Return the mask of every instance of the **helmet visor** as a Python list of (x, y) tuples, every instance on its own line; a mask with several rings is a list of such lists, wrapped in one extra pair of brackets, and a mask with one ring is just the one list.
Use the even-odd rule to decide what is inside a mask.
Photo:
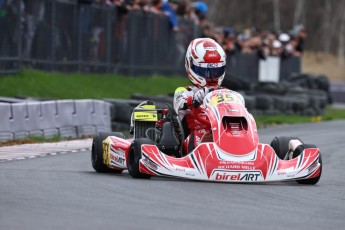
[(204, 79), (209, 79), (218, 78), (222, 76), (225, 72), (225, 66), (218, 67), (212, 68), (206, 67), (202, 67), (194, 65), (194, 63), (192, 63), (192, 68), (193, 72), (200, 76), (206, 78)]

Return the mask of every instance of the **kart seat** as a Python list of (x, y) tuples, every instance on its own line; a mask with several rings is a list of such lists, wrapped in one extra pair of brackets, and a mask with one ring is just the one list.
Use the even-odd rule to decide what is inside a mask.
[(159, 149), (168, 155), (175, 155), (179, 150), (180, 145), (177, 137), (176, 136), (175, 132), (171, 123), (172, 122), (165, 122), (163, 125), (162, 129), (162, 133), (159, 144), (157, 145)]

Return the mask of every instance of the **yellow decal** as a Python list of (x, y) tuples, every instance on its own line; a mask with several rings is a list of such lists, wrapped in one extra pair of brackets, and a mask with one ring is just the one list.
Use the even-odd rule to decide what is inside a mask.
[(216, 94), (211, 97), (209, 105), (214, 106), (220, 103), (241, 103), (241, 102), (237, 95), (236, 95), (232, 93), (226, 92), (222, 93)]
[(135, 111), (134, 114), (134, 120), (139, 121), (158, 121), (158, 118), (157, 111), (145, 111), (141, 112), (139, 111)]
[(110, 141), (109, 137), (102, 142), (103, 156), (103, 163), (106, 165), (110, 165)]
[(141, 106), (140, 107), (140, 108), (147, 109), (156, 109), (156, 106), (154, 105), (143, 105)]

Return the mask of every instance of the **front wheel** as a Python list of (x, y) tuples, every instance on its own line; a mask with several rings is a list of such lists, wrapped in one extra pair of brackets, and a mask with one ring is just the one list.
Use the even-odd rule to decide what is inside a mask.
[(320, 168), (320, 172), (319, 176), (311, 178), (301, 180), (297, 180), (298, 185), (299, 184), (314, 185), (319, 181), (321, 176), (322, 170), (322, 160), (321, 153), (318, 154), (320, 154), (319, 157)]
[(276, 154), (280, 159), (284, 159), (289, 150), (289, 143), (292, 138), (293, 137), (280, 136), (282, 137), (275, 137), (272, 141), (270, 145), (274, 150)]
[(137, 138), (139, 139), (135, 139), (130, 146), (128, 157), (127, 166), (129, 174), (134, 178), (147, 178), (147, 179), (151, 177), (151, 175), (145, 174), (140, 172), (139, 167), (140, 160), (142, 156), (141, 150), (141, 146), (144, 144), (149, 144), (154, 145), (154, 143), (151, 139), (145, 138)]
[(112, 169), (108, 167), (104, 164), (103, 153), (103, 144), (102, 142), (109, 136), (114, 136), (119, 137), (124, 139), (125, 137), (122, 133), (118, 132), (113, 132), (105, 133), (107, 132), (102, 132), (93, 138), (93, 140), (91, 153), (91, 157), (92, 167), (93, 167), (95, 171), (102, 173), (110, 173), (108, 172), (116, 173), (120, 173), (124, 170), (120, 170)]

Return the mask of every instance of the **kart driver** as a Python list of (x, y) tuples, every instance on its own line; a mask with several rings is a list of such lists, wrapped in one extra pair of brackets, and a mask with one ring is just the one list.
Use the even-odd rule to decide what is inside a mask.
[[(185, 60), (185, 66), (188, 77), (193, 84), (192, 86), (178, 87), (175, 91), (173, 104), (175, 112), (177, 113), (184, 127), (185, 135), (188, 136), (184, 142), (183, 147), (183, 154), (185, 155), (193, 150), (200, 142), (203, 135), (211, 130), (207, 130), (207, 126), (199, 122), (192, 113), (191, 109), (194, 105), (196, 106), (201, 105), (206, 94), (213, 88), (219, 88), (224, 78), (226, 65), (226, 56), (224, 51), (218, 43), (212, 39), (208, 38), (198, 38), (191, 41), (187, 50)], [(206, 117), (206, 115), (200, 115), (202, 116)]]

